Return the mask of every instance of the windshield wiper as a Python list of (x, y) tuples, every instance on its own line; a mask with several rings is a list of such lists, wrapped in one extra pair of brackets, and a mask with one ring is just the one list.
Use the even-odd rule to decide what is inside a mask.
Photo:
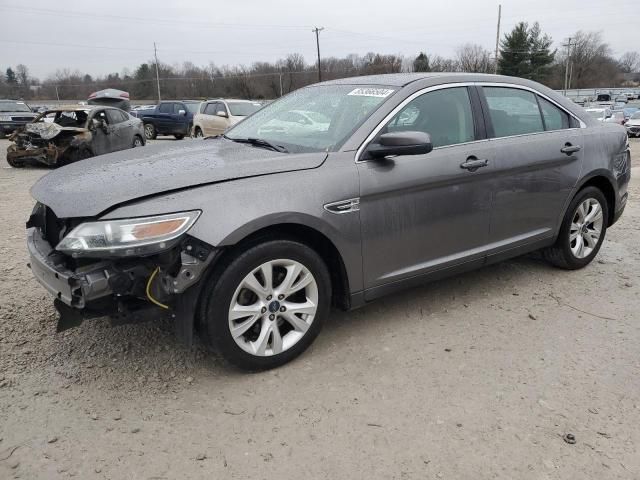
[(267, 148), (278, 152), (285, 153), (289, 153), (287, 149), (283, 146), (274, 144), (266, 140), (258, 138), (231, 138), (225, 135), (222, 135), (226, 138), (232, 141), (239, 143), (245, 143), (253, 145), (258, 147)]

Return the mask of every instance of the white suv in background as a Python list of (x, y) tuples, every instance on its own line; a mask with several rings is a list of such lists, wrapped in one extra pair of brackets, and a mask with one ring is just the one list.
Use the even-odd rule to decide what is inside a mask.
[(215, 99), (217, 100), (209, 100), (201, 104), (198, 113), (194, 116), (193, 125), (193, 135), (197, 137), (206, 137), (220, 135), (228, 128), (234, 125), (261, 108), (263, 104), (247, 100)]

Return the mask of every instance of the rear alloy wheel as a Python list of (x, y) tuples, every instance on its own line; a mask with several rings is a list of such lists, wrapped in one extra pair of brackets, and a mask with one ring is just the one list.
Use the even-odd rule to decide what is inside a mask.
[(148, 140), (152, 140), (156, 138), (157, 137), (157, 133), (155, 128), (154, 125), (150, 124), (145, 124), (144, 127), (144, 134), (146, 139)]
[(137, 135), (135, 135), (133, 141), (132, 148), (140, 147), (143, 146), (143, 141), (141, 137)]
[(238, 256), (208, 282), (213, 288), (207, 295), (202, 319), (209, 342), (229, 361), (239, 367), (248, 370), (262, 370), (277, 367), (291, 360), (304, 351), (316, 337), (329, 310), (331, 290), (329, 273), (324, 263), (315, 251), (303, 244), (287, 240), (277, 240), (253, 246)]
[(555, 245), (545, 250), (545, 257), (556, 266), (566, 269), (576, 269), (581, 268), (589, 264), (597, 254), (605, 237), (607, 225), (608, 211), (608, 204), (600, 189), (594, 187), (587, 187), (579, 192), (572, 201), (566, 213)]

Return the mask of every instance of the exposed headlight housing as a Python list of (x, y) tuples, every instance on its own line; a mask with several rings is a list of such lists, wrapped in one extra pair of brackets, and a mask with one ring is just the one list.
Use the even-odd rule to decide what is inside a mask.
[(89, 222), (83, 223), (75, 228), (56, 246), (56, 250), (69, 254), (74, 257), (87, 256), (93, 257), (118, 256), (148, 256), (170, 248), (191, 228), (202, 212), (198, 210), (146, 217)]

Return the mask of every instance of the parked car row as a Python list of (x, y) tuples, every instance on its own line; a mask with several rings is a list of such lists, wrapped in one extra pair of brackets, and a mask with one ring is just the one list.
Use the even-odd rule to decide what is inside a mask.
[[(107, 155), (71, 165), (42, 177), (30, 190), (37, 203), (27, 224), (27, 241), (32, 273), (51, 294), (60, 316), (57, 330), (75, 327), (87, 319), (111, 315), (118, 323), (170, 318), (179, 337), (189, 344), (196, 332), (228, 360), (244, 369), (257, 370), (280, 366), (301, 354), (315, 340), (332, 308), (354, 309), (392, 292), (540, 249), (551, 264), (570, 271), (590, 264), (602, 246), (607, 231), (624, 212), (631, 169), (629, 142), (624, 127), (598, 120), (550, 89), (528, 80), (493, 75), (416, 73), (369, 76), (335, 80), (299, 89), (266, 106), (214, 138), (178, 146), (160, 145)], [(165, 102), (167, 114), (188, 117), (185, 102)], [(213, 116), (222, 111), (219, 101), (211, 101)]]

